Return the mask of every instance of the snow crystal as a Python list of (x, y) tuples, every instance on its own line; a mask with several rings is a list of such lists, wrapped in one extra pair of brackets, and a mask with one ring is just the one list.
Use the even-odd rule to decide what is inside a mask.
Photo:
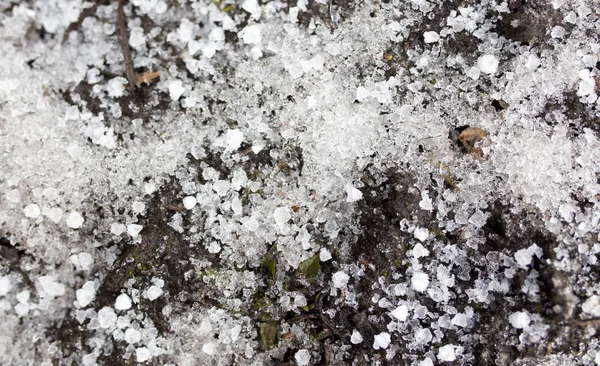
[(132, 238), (136, 238), (140, 233), (142, 231), (143, 227), (142, 225), (134, 224), (131, 224), (127, 225), (127, 232)]
[(425, 43), (434, 43), (439, 41), (440, 37), (440, 36), (437, 32), (433, 31), (428, 31), (423, 33)]
[(427, 228), (416, 228), (413, 233), (413, 235), (414, 237), (422, 242), (426, 241), (429, 235), (429, 232)]
[(12, 284), (8, 276), (2, 276), (4, 277), (0, 277), (0, 296), (5, 296), (9, 293), (12, 288)]
[(353, 344), (358, 344), (362, 343), (363, 339), (362, 335), (355, 329), (354, 329), (351, 336), (350, 341)]
[(155, 300), (163, 294), (163, 290), (162, 289), (158, 287), (153, 285), (147, 291), (147, 298), (151, 301)]
[(298, 351), (295, 354), (294, 358), (298, 366), (307, 366), (310, 364), (310, 360), (311, 356), (309, 351), (306, 349), (302, 349)]
[(600, 296), (596, 295), (592, 295), (594, 296), (591, 296), (581, 305), (582, 311), (595, 317), (600, 317)]
[(124, 336), (125, 341), (129, 344), (134, 344), (141, 341), (142, 337), (142, 336), (141, 332), (135, 329), (131, 328), (127, 328), (125, 331)]
[(66, 224), (71, 228), (73, 229), (77, 229), (81, 227), (83, 225), (84, 221), (84, 220), (83, 216), (76, 211), (71, 211), (73, 212), (70, 212), (66, 220)]
[(29, 218), (33, 218), (34, 219), (38, 217), (41, 213), (39, 206), (36, 204), (28, 204), (24, 209), (24, 215)]
[(148, 360), (152, 357), (152, 353), (151, 352), (148, 348), (144, 347), (142, 347), (136, 349), (136, 361), (139, 362), (144, 362)]
[(228, 130), (225, 137), (226, 145), (226, 150), (229, 151), (234, 151), (240, 148), (240, 147), (244, 140), (244, 135), (242, 131), (235, 129), (231, 129), (229, 130)]
[(455, 345), (446, 345), (439, 348), (438, 354), (437, 356), (440, 361), (445, 362), (451, 362), (455, 360), (456, 359), (455, 350)]
[(412, 275), (411, 280), (411, 284), (413, 289), (419, 292), (422, 292), (426, 290), (429, 285), (429, 275), (426, 273), (421, 272), (417, 272)]
[(509, 321), (512, 326), (518, 329), (524, 329), (528, 328), (531, 321), (531, 319), (527, 312), (515, 312), (509, 316)]
[(332, 257), (331, 252), (326, 248), (321, 248), (320, 251), (320, 255), (319, 257), (321, 262), (325, 262), (330, 260)]
[(419, 258), (428, 256), (430, 254), (429, 250), (425, 248), (422, 244), (418, 243), (413, 247), (412, 253), (414, 257), (414, 258), (419, 259)]
[(218, 181), (214, 183), (213, 188), (214, 191), (221, 197), (225, 196), (227, 193), (230, 187), (230, 182), (227, 180), (218, 180)]
[(433, 338), (433, 336), (431, 332), (428, 328), (423, 328), (425, 329), (420, 329), (415, 332), (415, 341), (419, 344), (428, 344)]
[(101, 328), (107, 329), (113, 326), (117, 320), (117, 316), (113, 309), (109, 307), (104, 307), (98, 311), (98, 321)]
[(183, 203), (184, 207), (188, 210), (190, 210), (196, 206), (197, 202), (197, 201), (196, 197), (192, 196), (187, 196), (183, 199)]
[(81, 289), (77, 290), (76, 293), (77, 305), (80, 307), (87, 307), (95, 298), (96, 294), (96, 290), (95, 285), (93, 281), (88, 281), (83, 285)]
[(350, 185), (349, 184), (346, 188), (347, 197), (346, 201), (350, 203), (355, 202), (361, 199), (362, 199), (363, 195), (361, 191)]
[(130, 297), (126, 294), (120, 294), (116, 299), (115, 304), (114, 306), (116, 310), (127, 310), (131, 308), (132, 306), (132, 301)]
[(256, 25), (250, 25), (246, 27), (245, 27), (243, 31), (243, 35), (242, 37), (244, 44), (260, 44), (262, 40), (262, 39), (259, 27)]
[(112, 223), (110, 227), (110, 230), (113, 235), (118, 236), (119, 236), (127, 231), (127, 227), (123, 224), (119, 223)]
[(406, 321), (408, 314), (408, 307), (405, 305), (400, 305), (394, 310), (390, 313), (393, 317), (401, 321)]
[(374, 340), (373, 347), (375, 350), (380, 349), (387, 349), (391, 342), (391, 338), (390, 334), (386, 332), (382, 332), (382, 333), (375, 335)]
[(177, 101), (182, 96), (185, 91), (182, 80), (178, 79), (169, 82), (168, 86), (169, 92), (170, 97), (172, 101)]
[(346, 286), (349, 280), (349, 276), (344, 272), (343, 271), (339, 271), (335, 273), (334, 273), (332, 277), (332, 279), (334, 287), (338, 288), (342, 288)]
[(459, 313), (454, 316), (451, 321), (452, 324), (463, 328), (467, 326), (468, 324), (468, 319), (466, 315), (464, 314)]
[(497, 70), (500, 62), (498, 60), (494, 55), (486, 54), (478, 58), (477, 62), (477, 66), (481, 72), (485, 73), (486, 74), (492, 74), (496, 73)]

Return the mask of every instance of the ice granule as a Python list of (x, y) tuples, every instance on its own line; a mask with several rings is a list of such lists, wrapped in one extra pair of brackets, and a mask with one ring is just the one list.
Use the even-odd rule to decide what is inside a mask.
[(39, 206), (36, 204), (28, 204), (24, 209), (24, 215), (29, 218), (33, 218), (34, 219), (38, 217), (41, 213)]
[(147, 298), (151, 301), (155, 300), (163, 294), (163, 290), (162, 289), (158, 287), (153, 285), (147, 291)]
[(245, 0), (242, 4), (241, 8), (251, 14), (253, 19), (257, 20), (260, 18), (261, 14), (261, 9), (260, 5), (257, 0)]
[(465, 327), (468, 325), (468, 319), (466, 315), (461, 313), (457, 314), (452, 318), (451, 323), (454, 325), (459, 326), (464, 328)]
[(80, 307), (87, 307), (95, 298), (96, 292), (95, 285), (93, 281), (88, 281), (83, 285), (81, 289), (77, 290), (76, 293), (77, 305)]
[(437, 358), (438, 356), (439, 361), (446, 362), (451, 362), (455, 360), (456, 359), (455, 350), (455, 346), (453, 345), (446, 345), (441, 347), (440, 346), (438, 353)]
[(145, 38), (143, 28), (138, 26), (139, 27), (133, 27), (130, 32), (129, 43), (129, 45), (133, 48), (138, 48), (144, 45), (145, 43)]
[(531, 321), (531, 319), (527, 312), (516, 312), (512, 314), (511, 314), (508, 319), (511, 325), (516, 328), (519, 329), (524, 329), (528, 328)]
[(528, 69), (533, 70), (537, 69), (540, 66), (541, 62), (539, 58), (534, 54), (530, 54), (525, 65)]
[(421, 198), (422, 198), (419, 204), (420, 208), (424, 210), (430, 211), (433, 210), (432, 200), (431, 199), (428, 194), (428, 192), (429, 191), (425, 190), (421, 192)]
[(433, 338), (433, 336), (431, 332), (428, 328), (423, 328), (425, 329), (420, 329), (415, 332), (415, 341), (419, 344), (428, 344)]
[(515, 259), (519, 265), (523, 268), (527, 268), (531, 264), (534, 254), (540, 259), (544, 251), (540, 247), (533, 243), (529, 248), (523, 249), (518, 250), (514, 255)]
[(151, 352), (148, 348), (144, 347), (141, 347), (136, 349), (136, 361), (139, 362), (144, 362), (148, 360), (152, 357), (152, 353)]
[(109, 307), (104, 307), (98, 311), (98, 321), (101, 328), (107, 329), (111, 327), (116, 323), (117, 317), (117, 316), (113, 309)]
[(114, 306), (116, 310), (127, 310), (131, 308), (132, 306), (132, 301), (130, 297), (126, 294), (120, 294), (116, 299), (115, 304)]
[(361, 191), (350, 185), (349, 184), (346, 188), (347, 197), (346, 201), (350, 203), (355, 202), (361, 199), (362, 199), (363, 195)]
[(566, 33), (565, 29), (561, 26), (556, 26), (552, 29), (551, 34), (552, 38), (562, 38), (564, 37)]
[(310, 363), (311, 356), (309, 351), (306, 349), (302, 349), (298, 351), (295, 354), (294, 358), (298, 366), (308, 366)]
[(200, 334), (207, 334), (213, 330), (210, 320), (206, 319), (204, 319), (201, 323), (199, 329)]
[(142, 336), (141, 332), (133, 328), (128, 328), (125, 330), (124, 337), (125, 341), (129, 344), (134, 344), (141, 341)]
[(390, 334), (386, 332), (381, 333), (374, 336), (374, 340), (373, 347), (375, 350), (380, 349), (387, 349), (391, 342), (391, 338)]
[(362, 335), (355, 329), (354, 329), (351, 336), (350, 341), (353, 344), (358, 344), (362, 343), (363, 339)]
[(321, 248), (320, 251), (320, 257), (319, 257), (321, 262), (325, 262), (333, 258), (330, 251), (326, 248)]
[(67, 217), (66, 222), (67, 226), (73, 229), (77, 229), (79, 228), (83, 225), (84, 221), (84, 220), (83, 216), (76, 211), (71, 211)]
[(182, 96), (185, 91), (182, 80), (178, 79), (169, 82), (168, 86), (169, 92), (170, 97), (172, 101), (177, 101)]
[(411, 285), (413, 289), (419, 292), (424, 292), (427, 288), (429, 285), (429, 277), (427, 273), (419, 272), (417, 272), (412, 275), (411, 280)]
[(419, 366), (434, 366), (434, 364), (431, 358), (428, 357), (419, 363)]
[(55, 208), (51, 208), (45, 209), (43, 210), (43, 214), (51, 220), (52, 222), (57, 223), (62, 219), (63, 213), (62, 209), (61, 209), (57, 207), (53, 207)]
[(485, 54), (485, 55), (480, 56), (477, 61), (477, 66), (481, 72), (485, 73), (486, 74), (492, 74), (496, 73), (497, 69), (498, 69), (499, 63), (498, 59), (493, 55), (489, 54)]
[(127, 232), (132, 238), (136, 238), (139, 235), (143, 228), (143, 226), (138, 224), (129, 224), (127, 227)]
[(132, 205), (132, 209), (134, 213), (139, 214), (143, 213), (145, 209), (146, 208), (144, 203), (143, 202), (135, 201)]
[(192, 40), (193, 39), (194, 29), (194, 23), (192, 23), (189, 19), (185, 18), (183, 18), (177, 31), (179, 38), (182, 42), (186, 43)]
[(260, 44), (262, 40), (262, 39), (259, 27), (257, 25), (253, 24), (248, 26), (244, 28), (242, 32), (243, 36), (242, 37), (244, 44)]
[(17, 203), (20, 202), (20, 194), (18, 190), (15, 189), (7, 191), (6, 196), (5, 196), (7, 200), (13, 203)]
[(183, 206), (186, 208), (184, 209), (190, 210), (195, 207), (197, 203), (197, 199), (193, 196), (188, 196), (183, 198)]
[(339, 271), (335, 273), (334, 273), (332, 277), (332, 279), (334, 287), (338, 288), (342, 288), (346, 286), (349, 280), (349, 276), (344, 272), (343, 271)]
[(414, 237), (422, 242), (426, 241), (429, 235), (429, 232), (427, 228), (416, 228), (413, 233), (413, 235)]
[(119, 223), (112, 223), (110, 227), (110, 230), (113, 235), (118, 236), (119, 236), (127, 231), (127, 227), (123, 224)]
[(243, 132), (237, 129), (231, 129), (227, 131), (225, 138), (226, 146), (226, 150), (229, 151), (234, 151), (238, 149), (240, 147), (244, 140), (244, 136)]
[(125, 86), (124, 86), (127, 82), (126, 78), (121, 77), (116, 77), (114, 78), (109, 80), (106, 87), (109, 96), (113, 98), (118, 98), (124, 96)]
[(370, 96), (370, 91), (364, 87), (363, 86), (359, 86), (357, 89), (356, 94), (356, 100), (361, 101), (363, 101)]
[(393, 317), (400, 321), (406, 321), (406, 320), (408, 316), (408, 307), (405, 305), (400, 305), (394, 310), (390, 313)]
[(55, 281), (51, 276), (42, 276), (37, 279), (40, 283), (41, 287), (46, 295), (51, 298), (64, 295), (65, 293), (65, 289), (64, 285), (60, 283)]
[(425, 248), (422, 244), (418, 243), (413, 247), (412, 253), (414, 257), (414, 258), (419, 259), (419, 258), (428, 256), (430, 254), (429, 250)]
[(594, 295), (592, 296), (591, 296), (581, 305), (582, 311), (595, 317), (600, 317), (600, 296)]
[(242, 330), (242, 326), (238, 324), (236, 325), (234, 325), (230, 330), (230, 336), (233, 342), (234, 342), (238, 339), (240, 334)]
[(440, 37), (440, 36), (437, 32), (433, 31), (428, 31), (423, 33), (425, 43), (434, 43), (439, 41)]
[(97, 361), (96, 363), (97, 358), (95, 354), (94, 353), (90, 353), (82, 356), (82, 365), (85, 366), (97, 366)]
[(29, 304), (19, 303), (18, 304), (14, 306), (14, 309), (17, 314), (19, 317), (23, 317), (27, 315), (28, 314), (30, 309), (30, 305)]
[(218, 181), (214, 183), (213, 188), (214, 191), (221, 197), (225, 196), (227, 193), (230, 187), (230, 182), (227, 180), (218, 180)]
[(291, 218), (291, 212), (289, 208), (285, 207), (279, 207), (274, 210), (273, 216), (277, 225), (281, 228), (286, 227), (287, 223)]
[(0, 296), (5, 296), (9, 293), (12, 288), (12, 284), (8, 276), (4, 276), (0, 277)]
[(214, 254), (216, 254), (220, 252), (221, 251), (221, 247), (218, 242), (214, 241), (212, 242), (211, 242), (208, 248), (209, 253)]
[(202, 346), (202, 351), (207, 354), (210, 355), (216, 354), (215, 353), (215, 347), (214, 343), (210, 342), (206, 343)]

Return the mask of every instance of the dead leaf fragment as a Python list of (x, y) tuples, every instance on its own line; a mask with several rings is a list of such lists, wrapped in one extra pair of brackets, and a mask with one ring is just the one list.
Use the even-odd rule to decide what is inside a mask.
[(136, 74), (135, 83), (137, 85), (144, 83), (150, 84), (153, 80), (159, 77), (159, 72), (144, 72), (140, 74)]

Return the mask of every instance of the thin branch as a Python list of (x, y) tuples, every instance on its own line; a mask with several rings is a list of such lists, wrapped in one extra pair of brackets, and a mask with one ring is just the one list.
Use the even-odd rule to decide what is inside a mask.
[(125, 64), (125, 68), (126, 76), (129, 82), (129, 87), (132, 94), (135, 90), (135, 81), (136, 79), (135, 72), (131, 55), (131, 51), (129, 45), (129, 37), (127, 28), (125, 15), (123, 9), (123, 0), (119, 0), (118, 4), (117, 15), (117, 26), (119, 33), (119, 39), (121, 46), (124, 58)]

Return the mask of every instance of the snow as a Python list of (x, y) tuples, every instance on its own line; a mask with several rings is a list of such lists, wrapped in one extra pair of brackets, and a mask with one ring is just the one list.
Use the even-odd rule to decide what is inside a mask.
[(51, 276), (40, 276), (38, 280), (46, 296), (52, 298), (64, 295), (66, 291), (65, 286), (61, 283), (57, 281)]
[(429, 230), (426, 228), (416, 228), (413, 233), (413, 236), (418, 240), (422, 242), (426, 241), (428, 239), (429, 235)]
[(373, 348), (376, 350), (381, 349), (387, 349), (389, 346), (391, 342), (391, 338), (390, 334), (386, 332), (382, 332), (374, 336)]
[(132, 306), (132, 301), (130, 297), (126, 294), (121, 294), (116, 298), (115, 302), (114, 307), (117, 310), (129, 310)]
[(468, 326), (468, 319), (466, 315), (464, 314), (459, 313), (454, 316), (451, 321), (452, 324), (463, 328)]
[(335, 273), (334, 273), (332, 277), (333, 286), (336, 288), (344, 288), (347, 284), (349, 280), (349, 276), (344, 272), (343, 271), (339, 271)]
[(140, 342), (142, 338), (142, 335), (140, 331), (136, 329), (132, 328), (127, 328), (124, 333), (124, 337), (125, 341), (129, 344), (134, 344)]
[(425, 43), (435, 43), (439, 41), (440, 39), (440, 35), (436, 32), (432, 31), (428, 31), (423, 33)]
[(87, 281), (80, 289), (76, 291), (77, 307), (87, 307), (95, 298), (96, 294), (96, 290), (95, 285), (93, 281)]
[(127, 232), (132, 238), (136, 238), (139, 235), (143, 228), (143, 226), (138, 224), (130, 224), (128, 225), (127, 226)]
[(326, 262), (332, 259), (332, 256), (330, 251), (326, 248), (321, 248), (320, 251), (320, 255), (319, 257), (321, 262)]
[(77, 229), (81, 228), (84, 222), (85, 221), (83, 217), (80, 213), (76, 211), (71, 211), (67, 217), (66, 222), (67, 226), (73, 229)]
[(110, 227), (110, 231), (113, 235), (118, 236), (119, 236), (124, 233), (127, 232), (127, 226), (123, 224), (119, 223), (112, 223)]
[(152, 357), (152, 353), (151, 352), (148, 348), (144, 347), (141, 347), (136, 349), (136, 361), (139, 362), (143, 362), (147, 361)]
[(196, 205), (197, 203), (197, 199), (193, 196), (185, 196), (183, 200), (183, 204), (186, 209), (189, 210), (193, 209)]
[(426, 344), (430, 343), (433, 338), (433, 334), (431, 332), (428, 328), (423, 328), (425, 329), (420, 329), (415, 332), (415, 341), (419, 344)]
[(295, 353), (294, 358), (298, 366), (306, 366), (310, 365), (310, 360), (311, 356), (309, 350), (305, 349), (300, 349), (302, 350), (299, 350)]
[(169, 95), (172, 101), (176, 101), (180, 99), (180, 97), (184, 94), (185, 90), (182, 80), (178, 79), (177, 79), (170, 81), (168, 84)]
[(430, 254), (429, 250), (425, 248), (422, 244), (418, 243), (413, 247), (412, 252), (412, 253), (415, 259), (417, 259), (428, 256)]
[(510, 315), (508, 319), (510, 323), (514, 328), (521, 329), (525, 329), (529, 327), (531, 320), (531, 319), (527, 312), (515, 312)]
[(414, 290), (420, 292), (424, 292), (427, 288), (429, 285), (429, 275), (426, 273), (421, 272), (417, 272), (412, 275), (411, 280), (411, 285)]
[(262, 40), (260, 29), (258, 25), (255, 24), (247, 26), (242, 33), (242, 37), (244, 44), (260, 44)]
[(600, 317), (600, 296), (596, 295), (593, 295), (586, 299), (581, 306), (582, 311), (585, 313), (590, 315), (594, 317)]
[(499, 62), (496, 56), (490, 54), (486, 54), (481, 56), (480, 56), (477, 61), (477, 66), (479, 70), (483, 73), (488, 74), (495, 74), (498, 68), (499, 64)]
[(147, 289), (147, 297), (150, 301), (154, 301), (155, 300), (163, 294), (163, 290), (162, 289), (154, 285)]
[(244, 140), (244, 135), (242, 131), (235, 129), (237, 130), (228, 130), (226, 134), (226, 150), (229, 151), (234, 151), (240, 148), (240, 147)]
[(0, 296), (5, 296), (10, 292), (12, 288), (12, 284), (9, 277), (7, 276), (0, 276)]
[(114, 326), (117, 320), (117, 316), (113, 309), (109, 307), (104, 307), (98, 311), (98, 320), (100, 327), (106, 329), (110, 328)]
[(451, 362), (456, 360), (455, 349), (455, 345), (445, 345), (439, 348), (439, 350), (437, 355), (438, 359), (442, 362)]
[(363, 342), (363, 338), (361, 334), (355, 329), (354, 329), (351, 336), (350, 341), (353, 344), (359, 344)]

